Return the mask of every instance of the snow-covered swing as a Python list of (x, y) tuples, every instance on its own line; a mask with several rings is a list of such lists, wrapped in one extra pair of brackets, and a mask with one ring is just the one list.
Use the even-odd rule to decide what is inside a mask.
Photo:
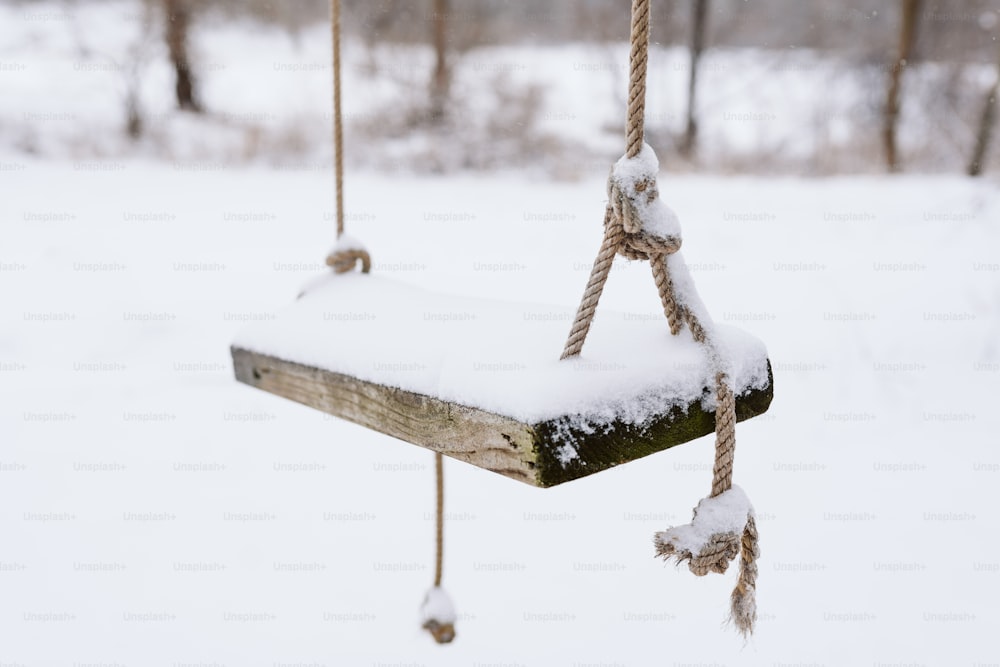
[[(649, 0), (633, 0), (626, 153), (611, 169), (604, 223), (604, 238), (578, 310), (538, 304), (499, 302), (433, 293), (369, 273), (372, 260), (363, 246), (344, 234), (340, 58), (340, 0), (331, 0), (333, 30), (337, 243), (326, 262), (334, 271), (307, 286), (297, 301), (274, 318), (251, 324), (239, 334), (231, 349), (237, 380), (436, 452), (438, 483), (438, 564), (432, 598), (441, 580), (442, 454), (532, 485), (547, 487), (583, 477), (716, 431), (716, 455), (711, 496), (699, 502), (693, 523), (656, 534), (657, 555), (687, 563), (694, 573), (725, 572), (729, 562), (742, 552), (741, 572), (732, 601), (732, 619), (743, 633), (752, 631), (755, 617), (756, 527), (749, 500), (731, 484), (736, 422), (766, 412), (773, 394), (771, 369), (763, 343), (739, 330), (714, 324), (702, 304), (680, 253), (680, 228), (674, 213), (658, 198), (658, 160), (643, 139), (646, 74), (649, 34)], [(615, 256), (649, 261), (671, 335), (663, 325), (641, 319), (603, 316), (590, 338), (589, 355), (580, 356)], [(431, 612), (427, 626), (439, 641), (451, 641), (453, 619), (435, 621)], [(564, 322), (573, 321), (558, 361), (552, 351), (564, 335)], [(530, 332), (520, 323), (532, 319)]]

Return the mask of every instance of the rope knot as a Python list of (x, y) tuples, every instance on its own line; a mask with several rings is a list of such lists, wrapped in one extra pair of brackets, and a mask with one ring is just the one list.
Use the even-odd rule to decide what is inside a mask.
[(332, 268), (335, 273), (340, 274), (352, 271), (360, 261), (362, 273), (369, 273), (371, 266), (371, 261), (369, 253), (361, 243), (345, 234), (341, 234), (335, 245), (326, 258), (326, 264)]
[(657, 542), (657, 555), (665, 559), (675, 557), (678, 563), (687, 562), (689, 570), (697, 576), (704, 576), (711, 572), (721, 574), (726, 572), (730, 562), (734, 560), (739, 553), (740, 547), (740, 537), (736, 532), (713, 533), (696, 553), (684, 548), (680, 547), (669, 538), (664, 541)]
[(672, 527), (653, 536), (657, 555), (665, 560), (674, 558), (678, 564), (686, 562), (691, 572), (700, 577), (712, 572), (725, 573), (729, 565), (737, 556), (742, 554), (740, 573), (731, 597), (731, 617), (740, 632), (746, 635), (752, 633), (756, 618), (755, 588), (758, 570), (756, 563), (759, 556), (758, 537), (753, 509), (747, 497), (740, 488), (735, 486), (720, 494), (702, 499), (694, 510), (692, 521), (688, 524)]
[(644, 143), (642, 149), (636, 157), (623, 157), (613, 166), (608, 182), (608, 207), (607, 224), (622, 228), (623, 238), (617, 249), (617, 253), (629, 259), (651, 261), (657, 258), (677, 252), (681, 246), (680, 226), (676, 216), (660, 199), (656, 178), (659, 166), (654, 151)]
[(427, 593), (421, 607), (421, 615), (423, 619), (422, 627), (429, 632), (438, 644), (450, 643), (455, 637), (455, 630), (456, 614), (451, 600), (447, 593), (436, 583)]
[(701, 302), (679, 251), (681, 244), (680, 226), (675, 214), (660, 200), (656, 179), (660, 167), (654, 152), (643, 140), (651, 0), (632, 0), (629, 90), (626, 126), (626, 154), (616, 162), (609, 175), (604, 223), (604, 237), (560, 359), (580, 355), (616, 255), (649, 261), (671, 334), (677, 335), (686, 323), (694, 340), (706, 346), (716, 369), (716, 454), (712, 496), (699, 502), (692, 523), (655, 534), (654, 540), (658, 556), (685, 561), (696, 575), (725, 571), (732, 560), (742, 552), (740, 577), (731, 599), (732, 620), (743, 635), (751, 634), (756, 618), (755, 592), (758, 550), (755, 518), (747, 497), (737, 488), (731, 486), (736, 417), (734, 392), (728, 380), (729, 363), (716, 345), (711, 318)]

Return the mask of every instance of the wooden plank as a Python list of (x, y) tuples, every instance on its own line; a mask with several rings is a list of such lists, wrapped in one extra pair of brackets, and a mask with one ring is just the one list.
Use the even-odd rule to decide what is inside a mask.
[(371, 429), (530, 484), (534, 484), (534, 435), (531, 429), (518, 421), (477, 409), (455, 405), (416, 393), (359, 380), (352, 377), (283, 360), (234, 347), (232, 352), (237, 380), (271, 393), (292, 400)]
[[(422, 447), (534, 486), (548, 487), (583, 477), (711, 433), (714, 429), (714, 412), (706, 412), (697, 400), (685, 409), (674, 407), (641, 426), (613, 422), (604, 433), (586, 433), (573, 426), (569, 417), (529, 425), (494, 413), (387, 386), (245, 350), (234, 346), (232, 350), (236, 380)], [(737, 396), (737, 416), (739, 421), (764, 413), (769, 406), (773, 395), (770, 366), (768, 387)], [(577, 455), (565, 463), (559, 455), (567, 443), (571, 444)]]

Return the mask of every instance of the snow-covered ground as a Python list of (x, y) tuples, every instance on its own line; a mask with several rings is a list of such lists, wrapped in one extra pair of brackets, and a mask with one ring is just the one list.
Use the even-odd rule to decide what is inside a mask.
[[(768, 415), (740, 426), (737, 478), (759, 509), (762, 544), (759, 631), (748, 647), (721, 626), (732, 575), (698, 580), (652, 559), (652, 533), (685, 520), (710, 481), (710, 438), (562, 487), (541, 492), (457, 463), (448, 466), (449, 512), (446, 584), (459, 609), (459, 642), (439, 650), (417, 628), (415, 613), (432, 574), (432, 455), (237, 384), (231, 378), (227, 345), (242, 325), (285, 305), (320, 267), (332, 233), (327, 175), (257, 169), (192, 172), (142, 162), (64, 164), (4, 160), (0, 341), (0, 535), (0, 660), (6, 664), (591, 664), (970, 664), (998, 658), (989, 634), (999, 620), (997, 401), (1000, 372), (1000, 272), (996, 254), (1000, 197), (992, 185), (939, 177), (851, 178), (815, 181), (664, 177), (661, 188), (684, 222), (686, 252), (703, 296), (719, 321), (740, 324), (769, 343), (777, 394)], [(604, 183), (597, 177), (569, 186), (516, 177), (399, 178), (360, 173), (349, 180), (350, 229), (372, 248), (375, 270), (424, 287), (501, 298), (575, 304), (599, 239)], [(622, 264), (612, 273), (603, 306), (658, 318), (658, 302), (646, 266)]]
[[(440, 666), (978, 665), (1000, 662), (993, 632), (1000, 622), (1000, 455), (996, 451), (1000, 389), (1000, 195), (994, 182), (939, 176), (856, 176), (816, 180), (661, 174), (660, 193), (681, 217), (687, 262), (716, 321), (743, 327), (767, 343), (775, 374), (775, 400), (768, 414), (739, 426), (736, 480), (755, 503), (761, 537), (758, 632), (748, 644), (722, 626), (735, 573), (699, 579), (653, 559), (653, 533), (689, 520), (691, 507), (709, 490), (712, 450), (710, 437), (552, 490), (537, 490), (456, 462), (447, 464), (448, 514), (444, 584), (456, 605), (458, 640), (449, 647), (436, 647), (419, 627), (419, 608), (433, 576), (433, 455), (235, 383), (228, 346), (247, 321), (268, 318), (319, 272), (333, 236), (330, 173), (313, 162), (235, 167), (217, 152), (226, 131), (170, 114), (176, 136), (192, 138), (183, 159), (160, 161), (156, 150), (117, 150), (104, 132), (116, 123), (91, 95), (81, 95), (78, 119), (95, 137), (77, 152), (64, 139), (81, 135), (76, 123), (39, 125), (37, 158), (15, 143), (10, 125), (42, 97), (0, 95), (4, 127), (0, 147), (0, 665)], [(347, 177), (348, 229), (372, 250), (375, 273), (453, 294), (574, 305), (579, 298), (600, 239), (608, 161), (575, 164), (577, 182), (551, 181), (534, 172), (435, 176), (357, 168)], [(601, 306), (657, 321), (662, 317), (647, 266), (622, 262), (613, 270)], [(235, 79), (208, 99), (211, 106), (316, 113), (312, 96), (290, 84), (276, 95)], [(30, 40), (18, 43), (18, 59), (35, 74), (72, 66), (72, 54), (33, 53)], [(46, 88), (46, 76), (0, 81), (7, 89)], [(594, 139), (587, 122), (564, 131), (584, 142)], [(23, 32), (60, 30), (55, 21)], [(587, 98), (572, 107), (591, 113)]]

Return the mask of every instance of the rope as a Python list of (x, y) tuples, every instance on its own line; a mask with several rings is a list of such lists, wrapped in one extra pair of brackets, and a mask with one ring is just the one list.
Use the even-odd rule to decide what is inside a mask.
[(443, 543), (444, 521), (444, 493), (443, 470), (443, 456), (439, 451), (435, 455), (436, 485), (436, 555), (435, 564), (434, 587), (441, 587), (443, 564)]
[[(691, 308), (678, 299), (669, 272), (666, 257), (680, 249), (680, 238), (658, 237), (644, 231), (640, 204), (652, 204), (659, 195), (654, 177), (646, 177), (635, 182), (633, 194), (616, 178), (613, 170), (608, 186), (609, 201), (606, 207), (604, 220), (605, 234), (563, 351), (561, 359), (577, 356), (582, 350), (615, 256), (620, 254), (630, 259), (649, 260), (670, 332), (676, 336), (686, 323), (695, 341), (712, 347), (708, 333)], [(626, 128), (627, 138), (626, 158), (636, 158), (642, 150), (644, 111), (650, 25), (649, 0), (632, 0), (629, 99)], [(735, 398), (724, 373), (716, 373), (716, 459), (713, 471), (712, 496), (716, 496), (731, 488), (733, 460), (735, 445)]]
[[(676, 336), (685, 324), (695, 341), (705, 346), (717, 370), (715, 378), (717, 404), (715, 418), (716, 436), (711, 498), (718, 497), (732, 488), (736, 416), (734, 391), (721, 367), (720, 357), (709, 330), (675, 288), (667, 258), (681, 247), (681, 238), (656, 236), (645, 231), (645, 216), (658, 197), (655, 173), (636, 174), (631, 168), (618, 174), (614, 168), (608, 182), (608, 199), (604, 219), (604, 236), (560, 359), (578, 356), (582, 350), (615, 257), (620, 254), (629, 259), (649, 261), (670, 333)], [(731, 597), (732, 619), (742, 634), (751, 634), (756, 618), (755, 593), (757, 572), (758, 538), (752, 509), (747, 501), (747, 514), (741, 529), (711, 534), (695, 552), (677, 546), (675, 528), (658, 534), (654, 541), (659, 556), (687, 563), (691, 571), (698, 576), (726, 571), (730, 562), (742, 553), (740, 577)], [(650, 23), (650, 0), (632, 0), (630, 66), (625, 160), (637, 159), (644, 150), (644, 118)]]
[(438, 644), (450, 643), (455, 637), (455, 618), (450, 599), (441, 587), (443, 568), (444, 497), (443, 455), (437, 451), (435, 455), (436, 496), (436, 535), (435, 570), (433, 586), (426, 596), (422, 612), (424, 616), (423, 628), (428, 631)]
[[(665, 256), (680, 249), (680, 239), (675, 237), (660, 237), (650, 234), (642, 229), (641, 217), (633, 200), (625, 194), (612, 173), (608, 186), (609, 201), (606, 207), (604, 221), (605, 234), (561, 357), (565, 359), (579, 355), (587, 336), (615, 256), (619, 254), (631, 260), (649, 260), (653, 266), (662, 265), (665, 272)], [(648, 204), (657, 199), (658, 193), (654, 183), (647, 185), (643, 192)], [(672, 293), (668, 294), (661, 288), (660, 293), (662, 301), (673, 300)]]
[(355, 267), (357, 262), (360, 261), (363, 273), (369, 273), (371, 266), (370, 254), (365, 250), (357, 248), (336, 248), (326, 257), (326, 264), (335, 270), (333, 271), (338, 274), (352, 271)]
[(754, 515), (749, 515), (741, 540), (742, 553), (739, 577), (736, 586), (731, 595), (731, 618), (739, 630), (745, 637), (751, 635), (757, 619), (755, 595), (758, 570), (756, 562), (760, 555), (758, 543), (758, 535)]
[[(330, 0), (332, 49), (333, 93), (333, 121), (336, 223), (336, 236), (338, 240), (343, 236), (345, 228), (344, 201), (343, 126), (341, 90), (341, 0)], [(356, 247), (340, 248), (335, 246), (326, 259), (326, 264), (334, 269), (335, 273), (343, 273), (353, 270), (360, 261), (362, 273), (369, 273), (371, 266), (370, 254), (364, 249)]]
[(712, 497), (718, 496), (732, 487), (733, 463), (735, 448), (735, 428), (736, 422), (734, 394), (723, 373), (718, 373), (716, 379), (717, 388), (715, 461), (713, 466)]
[(654, 278), (668, 324), (672, 335), (679, 334), (681, 326), (681, 318), (673, 288), (673, 284), (668, 271), (665, 257), (659, 257), (654, 261), (650, 262)]
[(605, 232), (603, 241), (593, 266), (591, 274), (562, 354), (561, 359), (577, 356), (581, 351), (595, 314), (597, 306), (616, 254), (621, 245), (624, 231), (620, 225), (614, 225), (611, 218), (612, 212), (610, 203), (606, 209), (604, 222)]
[(735, 533), (715, 533), (697, 554), (678, 556), (678, 560), (688, 560), (690, 570), (697, 576), (704, 576), (710, 572), (725, 573), (730, 562), (739, 554), (740, 544), (739, 536)]
[(646, 79), (648, 59), (648, 47), (650, 28), (650, 0), (633, 0), (632, 5), (629, 94), (626, 130), (627, 145), (626, 156), (632, 159), (638, 155), (642, 147), (644, 136), (644, 114), (646, 91)]
[(332, 53), (333, 87), (333, 119), (335, 175), (336, 210), (337, 239), (344, 233), (343, 173), (343, 138), (341, 82), (341, 0), (331, 0)]
[[(565, 359), (579, 355), (590, 329), (597, 306), (616, 254), (621, 254), (630, 259), (641, 259), (650, 261), (672, 333), (677, 333), (675, 323), (677, 317), (675, 301), (666, 271), (665, 256), (680, 249), (680, 239), (655, 237), (644, 232), (636, 201), (626, 193), (612, 172), (608, 185), (608, 203), (605, 210), (604, 223), (605, 234), (561, 357)], [(644, 135), (644, 117), (650, 22), (650, 0), (632, 0), (629, 92), (626, 125), (626, 158), (636, 158), (642, 150)], [(644, 196), (647, 204), (651, 203), (659, 196), (655, 180), (651, 177), (635, 185), (636, 194)], [(662, 277), (657, 275), (658, 266), (662, 272)]]

